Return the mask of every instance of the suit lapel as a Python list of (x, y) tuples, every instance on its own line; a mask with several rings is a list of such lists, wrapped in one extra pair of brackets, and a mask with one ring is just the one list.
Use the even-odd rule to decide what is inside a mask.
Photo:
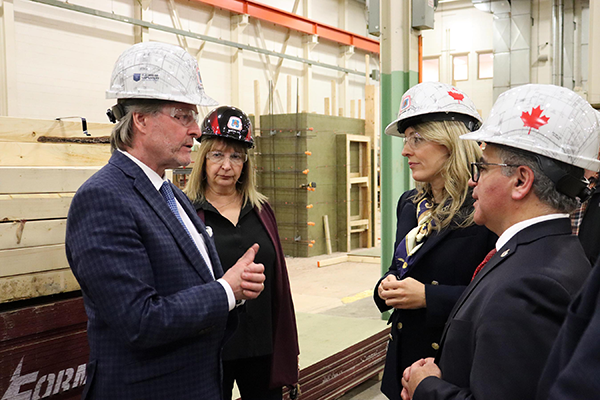
[(204, 223), (198, 216), (195, 210), (187, 197), (179, 190), (175, 189), (174, 194), (177, 199), (180, 203), (196, 228), (203, 238), (206, 245), (213, 268), (213, 272), (216, 279), (220, 278), (223, 274), (223, 270), (212, 238), (209, 236)]
[[(172, 212), (164, 198), (156, 189), (142, 170), (132, 161), (124, 155), (115, 150), (109, 162), (116, 166), (133, 179), (133, 186), (145, 200), (163, 222), (177, 243), (182, 252), (200, 276), (206, 283), (214, 280), (195, 244), (183, 226)], [(181, 205), (185, 204), (179, 196), (177, 198)], [(179, 189), (172, 187), (175, 194)]]
[[(567, 218), (559, 218), (538, 223), (523, 229), (510, 239), (489, 261), (486, 265), (476, 276), (467, 287), (461, 296), (458, 300), (450, 314), (444, 329), (440, 343), (443, 345), (450, 323), (456, 316), (458, 312), (481, 281), (496, 268), (516, 252), (519, 245), (529, 243), (543, 237), (558, 235), (563, 235), (571, 233), (570, 220)], [(441, 351), (436, 358), (440, 356)]]

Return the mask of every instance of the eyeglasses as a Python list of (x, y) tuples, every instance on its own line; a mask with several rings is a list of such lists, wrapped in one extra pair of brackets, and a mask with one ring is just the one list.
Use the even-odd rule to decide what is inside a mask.
[(199, 123), (199, 115), (196, 110), (187, 108), (183, 109), (183, 108), (170, 107), (165, 109), (164, 108), (165, 114), (169, 115), (180, 123), (183, 127), (188, 127), (194, 123)]
[(427, 141), (427, 140), (422, 137), (418, 132), (414, 132), (409, 136), (404, 136), (403, 141), (405, 146), (408, 144), (411, 148), (415, 149), (419, 147), (422, 144)]
[(244, 153), (234, 152), (227, 156), (224, 152), (220, 151), (212, 151), (208, 152), (206, 158), (212, 162), (218, 164), (224, 163), (225, 159), (229, 159), (230, 164), (240, 165), (246, 162), (248, 158), (248, 155)]
[(472, 181), (476, 183), (479, 179), (482, 171), (486, 170), (488, 166), (514, 167), (517, 167), (521, 165), (498, 163), (476, 162), (470, 162), (471, 169), (471, 173)]

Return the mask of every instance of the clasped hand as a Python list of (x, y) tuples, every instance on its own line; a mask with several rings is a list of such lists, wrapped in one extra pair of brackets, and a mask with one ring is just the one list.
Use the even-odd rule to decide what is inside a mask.
[(402, 400), (411, 400), (417, 387), (421, 382), (424, 379), (430, 376), (434, 376), (440, 378), (442, 377), (441, 371), (435, 363), (433, 358), (425, 358), (417, 361), (404, 370), (401, 381), (403, 388), (401, 395)]
[(236, 300), (247, 300), (256, 298), (263, 291), (265, 278), (264, 271), (264, 265), (259, 263), (254, 263), (255, 256), (259, 249), (259, 245), (255, 244), (249, 248), (243, 256), (224, 274), (223, 279), (228, 282), (233, 291)]
[(378, 292), (379, 296), (388, 306), (399, 309), (411, 309), (426, 308), (425, 285), (418, 281), (410, 277), (399, 281), (396, 276), (391, 274), (382, 280), (378, 288)]

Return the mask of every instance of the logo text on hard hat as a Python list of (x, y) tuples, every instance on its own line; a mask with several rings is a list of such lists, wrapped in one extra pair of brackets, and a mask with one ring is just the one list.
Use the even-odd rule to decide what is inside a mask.
[(402, 100), (401, 104), (400, 113), (404, 112), (404, 111), (410, 107), (411, 103), (411, 97), (410, 95), (406, 95)]
[(530, 133), (532, 128), (537, 130), (542, 126), (547, 124), (550, 118), (546, 116), (542, 116), (543, 111), (540, 106), (537, 107), (532, 109), (530, 113), (524, 112), (521, 115), (521, 119), (523, 122), (525, 127), (529, 127), (528, 135)]
[(460, 93), (451, 91), (448, 91), (448, 93), (454, 100), (461, 101), (464, 99), (464, 95)]
[(137, 82), (141, 80), (142, 81), (157, 81), (160, 79), (159, 74), (153, 73), (134, 73), (133, 76), (133, 80)]
[(242, 127), (242, 123), (240, 118), (233, 116), (231, 116), (227, 124), (227, 127), (234, 130), (241, 131)]

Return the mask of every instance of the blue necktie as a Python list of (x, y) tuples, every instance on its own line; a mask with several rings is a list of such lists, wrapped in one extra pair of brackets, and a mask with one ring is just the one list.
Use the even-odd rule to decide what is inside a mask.
[(189, 236), (193, 239), (190, 233), (184, 223), (178, 211), (176, 201), (172, 189), (170, 185), (170, 181), (164, 181), (159, 191), (165, 199), (169, 207), (173, 213), (177, 218)]

